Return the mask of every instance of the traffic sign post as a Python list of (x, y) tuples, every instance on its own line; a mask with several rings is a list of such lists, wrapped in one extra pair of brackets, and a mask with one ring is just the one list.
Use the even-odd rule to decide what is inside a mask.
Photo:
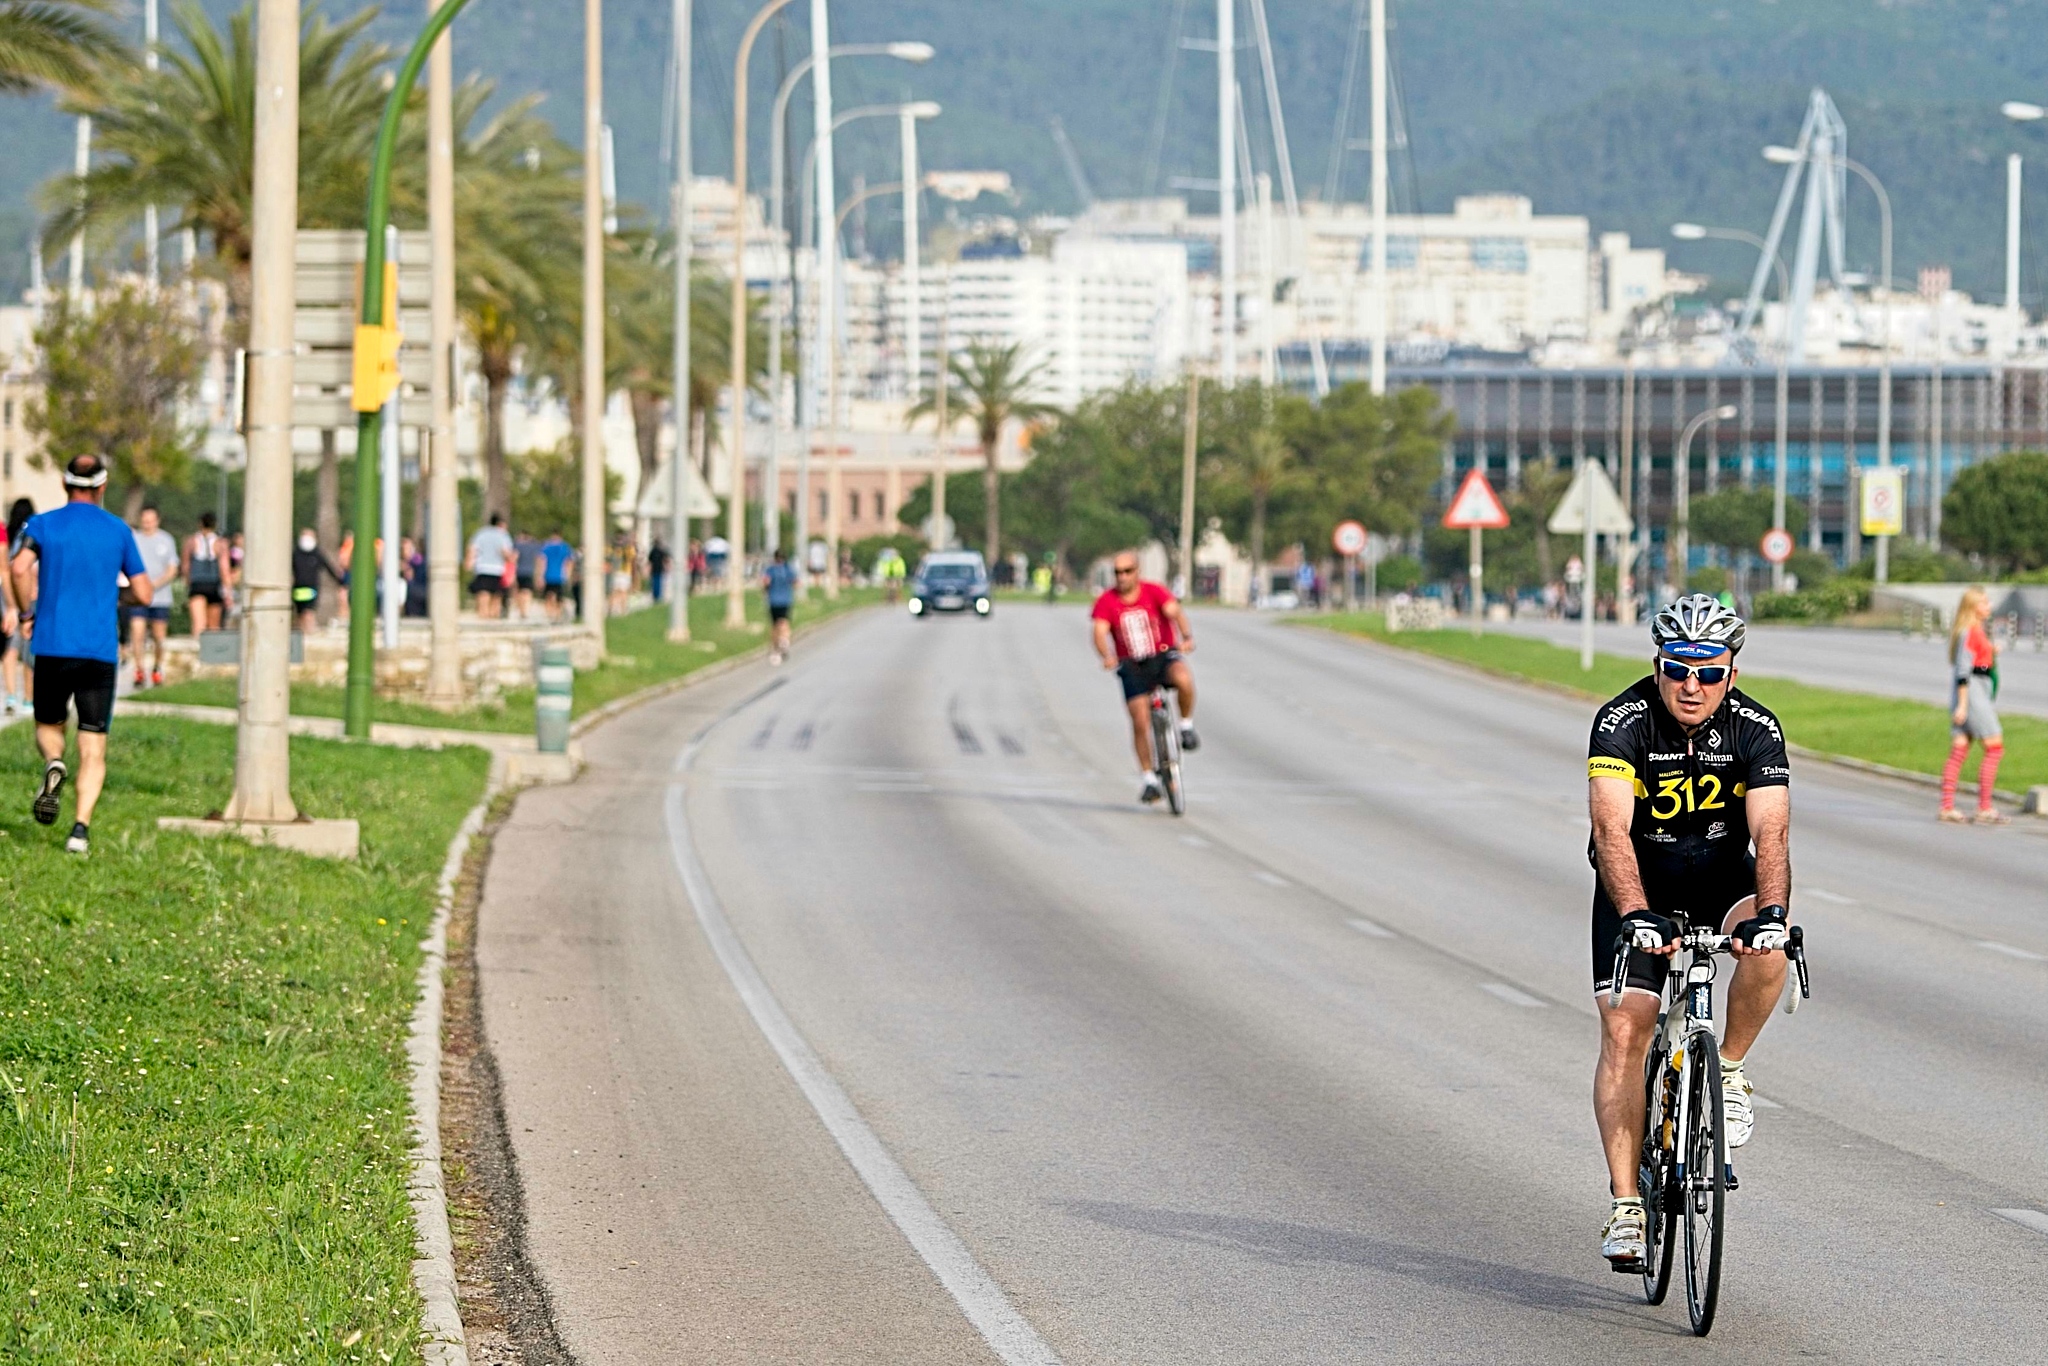
[(1443, 518), (1442, 525), (1449, 529), (1467, 529), (1470, 533), (1469, 583), (1474, 634), (1478, 634), (1483, 626), (1484, 612), (1482, 534), (1485, 529), (1501, 529), (1509, 524), (1508, 514), (1488, 482), (1482, 469), (1476, 467), (1469, 471)]
[(1349, 610), (1356, 611), (1358, 599), (1357, 582), (1358, 558), (1368, 544), (1368, 534), (1363, 525), (1355, 520), (1346, 520), (1333, 529), (1332, 542), (1334, 551), (1343, 558), (1346, 568), (1346, 603)]
[(1633, 523), (1601, 463), (1582, 458), (1570, 484), (1549, 521), (1547, 529), (1556, 534), (1582, 534), (1584, 539), (1582, 569), (1586, 584), (1581, 591), (1581, 670), (1591, 671), (1594, 661), (1593, 602), (1597, 587), (1597, 535), (1627, 536), (1633, 532)]

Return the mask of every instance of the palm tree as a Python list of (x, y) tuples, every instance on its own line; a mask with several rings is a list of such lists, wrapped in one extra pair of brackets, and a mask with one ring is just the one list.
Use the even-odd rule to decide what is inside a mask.
[[(181, 0), (172, 16), (184, 47), (166, 45), (160, 72), (134, 67), (63, 100), (66, 111), (93, 117), (100, 163), (82, 179), (65, 175), (47, 185), (44, 197), (53, 211), (44, 240), (60, 244), (83, 232), (122, 228), (138, 220), (147, 204), (177, 207), (166, 233), (195, 229), (212, 243), (218, 266), (227, 273), (236, 314), (246, 317), (254, 154), (255, 44), (253, 12), (246, 7), (231, 18), (224, 34), (192, 0)], [(308, 227), (339, 227), (361, 222), (371, 153), (384, 100), (390, 48), (361, 38), (378, 11), (366, 9), (338, 25), (315, 10), (306, 16), (301, 37), (300, 87), (299, 223)], [(417, 126), (409, 139), (417, 150), (425, 145)], [(401, 153), (400, 165), (422, 159)]]
[[(1057, 408), (1030, 398), (1045, 370), (1044, 362), (1025, 363), (1023, 343), (1003, 344), (978, 340), (948, 359), (948, 370), (964, 410), (972, 417), (984, 459), (983, 484), (986, 524), (986, 558), (992, 574), (1000, 560), (1000, 493), (997, 461), (1001, 431), (1012, 418), (1027, 422), (1057, 414)], [(915, 406), (908, 415), (912, 421), (934, 412), (934, 400), (928, 399)]]
[(115, 0), (0, 0), (0, 94), (27, 94), (47, 87), (79, 92), (92, 84), (106, 67), (126, 57), (126, 47), (97, 21), (97, 16), (116, 10)]

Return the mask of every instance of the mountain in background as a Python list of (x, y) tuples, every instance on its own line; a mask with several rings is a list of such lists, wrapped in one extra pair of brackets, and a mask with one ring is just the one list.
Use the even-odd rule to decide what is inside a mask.
[[(1897, 273), (1909, 282), (1921, 264), (1951, 264), (1959, 286), (1987, 298), (2002, 292), (2006, 153), (2048, 154), (2048, 128), (2011, 125), (1997, 111), (2007, 98), (2048, 102), (2048, 0), (1729, 0), (1682, 6), (1663, 0), (1391, 0), (1404, 146), (1395, 156), (1395, 205), (1445, 209), (1456, 194), (1506, 190), (1528, 194), (1539, 212), (1585, 214), (1595, 226), (1671, 247), (1673, 264), (1729, 282), (1745, 281), (1754, 258), (1737, 246), (1669, 243), (1668, 224), (1686, 218), (1763, 231), (1782, 175), (1758, 150), (1796, 137), (1808, 87), (1824, 85), (1843, 109), (1851, 153), (1885, 179), (1897, 210)], [(835, 99), (841, 109), (914, 97), (941, 100), (945, 116), (923, 127), (926, 166), (1008, 170), (1017, 179), (1021, 212), (1072, 210), (1079, 203), (1049, 128), (1061, 119), (1099, 196), (1166, 192), (1175, 177), (1214, 177), (1214, 57), (1175, 43), (1214, 37), (1215, 5), (1199, 0), (836, 0), (833, 20), (837, 42), (922, 38), (940, 50), (926, 67), (867, 57), (834, 63)], [(579, 138), (581, 7), (562, 0), (477, 0), (456, 27), (457, 71), (490, 75), (504, 92), (548, 91), (547, 111), (572, 140)], [(607, 0), (607, 90), (622, 194), (651, 207), (664, 202), (670, 0)], [(1302, 196), (1323, 194), (1358, 0), (1270, 0), (1276, 66)], [(12, 99), (0, 105), (0, 136), (12, 151), (0, 173), (1, 289), (18, 290), (24, 274), (31, 188), (69, 165), (70, 127), (45, 105)], [(697, 0), (695, 164), (708, 175), (730, 167), (732, 52), (755, 0)], [(793, 4), (762, 34), (753, 67), (754, 166), (766, 169), (767, 109), (779, 72), (808, 52), (807, 5)], [(2048, 303), (2048, 155), (2039, 156), (2027, 197), (2025, 297), (2036, 309)], [(893, 120), (854, 122), (840, 134), (841, 177), (896, 178)], [(1256, 165), (1272, 163), (1250, 22), (1240, 14), (1241, 81)], [(1849, 251), (1855, 268), (1876, 271), (1876, 210), (1860, 182), (1851, 182)], [(376, 32), (396, 44), (415, 33), (424, 5), (386, 12)], [(1341, 168), (1341, 197), (1363, 195), (1365, 154), (1353, 150)], [(878, 204), (869, 239), (886, 253), (897, 229)], [(1349, 137), (1363, 138), (1366, 96), (1361, 72)], [(808, 105), (798, 97), (791, 122), (808, 129)]]

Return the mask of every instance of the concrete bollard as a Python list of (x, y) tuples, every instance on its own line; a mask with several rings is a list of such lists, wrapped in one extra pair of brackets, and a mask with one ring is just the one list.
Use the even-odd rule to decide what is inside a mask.
[(563, 645), (548, 645), (540, 651), (540, 662), (536, 670), (536, 737), (538, 750), (544, 754), (565, 754), (568, 747), (573, 696), (573, 669), (568, 648)]

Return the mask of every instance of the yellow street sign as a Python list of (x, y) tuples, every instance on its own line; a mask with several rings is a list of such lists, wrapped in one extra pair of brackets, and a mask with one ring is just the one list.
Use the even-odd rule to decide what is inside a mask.
[(1866, 536), (1898, 536), (1904, 531), (1904, 470), (1900, 467), (1881, 467), (1862, 470), (1861, 475), (1861, 533)]

